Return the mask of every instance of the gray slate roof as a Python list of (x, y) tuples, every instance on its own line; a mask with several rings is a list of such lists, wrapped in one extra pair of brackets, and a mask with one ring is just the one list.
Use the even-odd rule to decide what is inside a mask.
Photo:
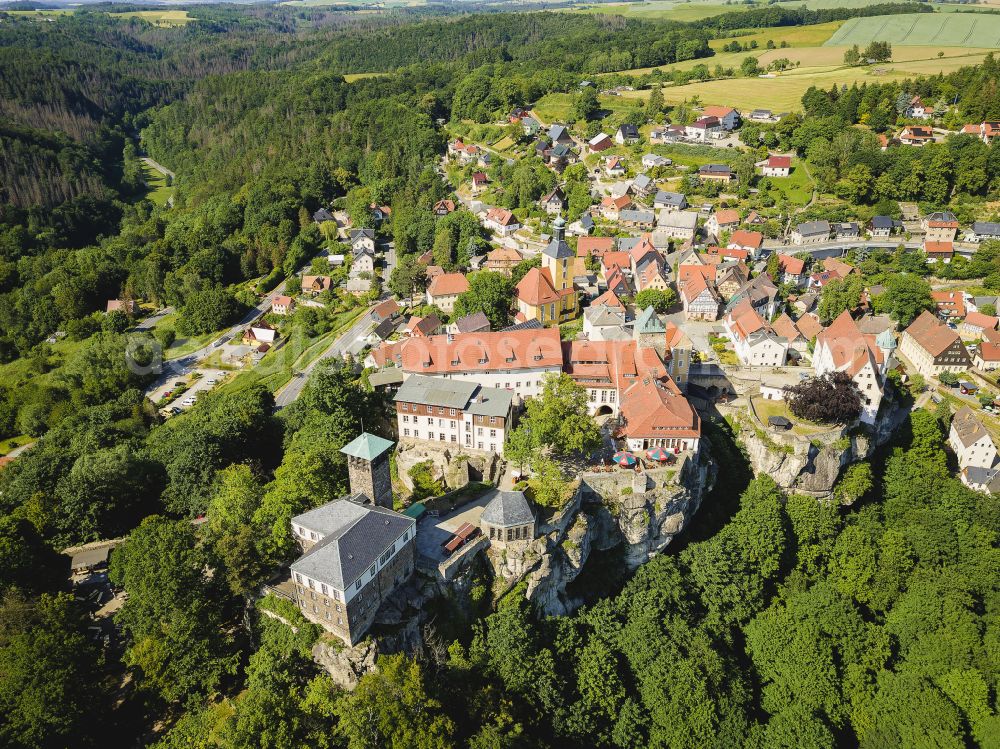
[(514, 324), (503, 329), (502, 332), (514, 331), (530, 329), (541, 329), (544, 327), (541, 322), (536, 319), (532, 319), (521, 323)]
[(576, 257), (576, 253), (569, 246), (564, 240), (557, 240), (553, 239), (542, 252), (547, 256), (557, 259)]
[(331, 531), (305, 554), (291, 565), (291, 570), (343, 590), (360, 577), (384, 552), (394, 542), (416, 523), (413, 519), (383, 508), (367, 505), (361, 506), (352, 498), (341, 499), (293, 519), (304, 527), (309, 528), (301, 519), (323, 510), (329, 521), (340, 517), (344, 521)]
[(529, 503), (523, 492), (517, 491), (503, 491), (495, 489), (489, 494), (490, 500), (484, 509), (481, 517), (481, 521), (497, 526), (503, 527), (527, 524), (533, 522), (534, 516)]
[(513, 399), (513, 393), (505, 389), (482, 387), (476, 395), (477, 400), (469, 404), (464, 412), (475, 415), (502, 417), (507, 417), (510, 412)]
[(654, 204), (659, 204), (675, 206), (683, 208), (686, 204), (686, 196), (680, 193), (663, 191), (662, 190), (657, 192), (654, 198)]
[(478, 387), (477, 383), (457, 380), (451, 380), (414, 374), (407, 378), (396, 394), (394, 400), (398, 402), (406, 402), (460, 409), (464, 409)]
[(831, 227), (829, 222), (825, 220), (806, 222), (797, 225), (796, 230), (800, 235), (804, 236), (829, 235)]
[(619, 216), (620, 221), (627, 222), (647, 223), (652, 224), (655, 220), (655, 215), (652, 211), (636, 210), (627, 210), (620, 211)]
[(972, 224), (972, 232), (978, 235), (995, 236), (1000, 236), (1000, 223), (994, 222), (989, 222), (977, 221)]
[(895, 220), (888, 216), (878, 215), (872, 218), (871, 223), (873, 228), (878, 229), (885, 229), (894, 230), (902, 227), (903, 225), (901, 221)]
[(476, 312), (457, 319), (454, 324), (460, 333), (473, 332), (490, 331), (490, 322), (486, 315), (481, 311)]

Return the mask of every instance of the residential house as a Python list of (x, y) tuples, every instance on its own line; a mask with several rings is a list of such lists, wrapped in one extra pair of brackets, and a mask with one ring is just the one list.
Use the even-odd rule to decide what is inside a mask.
[(602, 199), (600, 206), (601, 215), (606, 219), (612, 221), (618, 221), (621, 211), (632, 208), (634, 204), (631, 198), (626, 195), (616, 198), (607, 196)]
[(486, 229), (501, 237), (506, 237), (511, 235), (521, 228), (519, 221), (510, 211), (497, 207), (490, 208), (483, 223)]
[(769, 177), (786, 177), (790, 175), (791, 169), (791, 157), (787, 156), (769, 155), (768, 159), (756, 163), (755, 165), (762, 176)]
[(849, 275), (856, 272), (856, 269), (851, 265), (836, 258), (829, 257), (823, 259), (822, 264), (825, 271), (832, 273), (838, 278), (844, 279)]
[(656, 232), (654, 234), (654, 244), (659, 247), (660, 243), (655, 242), (657, 234), (666, 239), (674, 239), (684, 241), (693, 241), (697, 232), (698, 212), (690, 211), (661, 209), (658, 216)]
[(728, 165), (720, 164), (706, 164), (699, 167), (698, 175), (701, 180), (705, 180), (718, 181), (727, 183), (731, 181), (735, 176), (731, 169)]
[(766, 224), (766, 219), (755, 210), (751, 210), (744, 222), (746, 225), (753, 226), (760, 226)]
[(976, 368), (983, 371), (994, 371), (1000, 368), (1000, 344), (992, 342), (988, 340), (983, 340), (976, 350), (973, 363)]
[(272, 298), (271, 308), (271, 312), (276, 315), (283, 316), (290, 314), (294, 308), (294, 300), (292, 297), (284, 295), (279, 295)]
[(588, 148), (590, 152), (597, 153), (606, 150), (614, 145), (611, 139), (607, 134), (602, 132), (592, 138), (588, 142)]
[(498, 332), (432, 336), (428, 338), (409, 338), (402, 343), (401, 366), (406, 376), (418, 375), (470, 382), (486, 387), (494, 387), (512, 391), (522, 398), (535, 397), (541, 393), (544, 375), (550, 373), (557, 374), (562, 371), (563, 359), (559, 332), (557, 328), (525, 328), (505, 330)]
[(1000, 321), (997, 317), (986, 315), (977, 311), (972, 311), (967, 313), (964, 319), (958, 326), (958, 331), (961, 338), (972, 341), (982, 339), (987, 331), (996, 331)]
[(995, 121), (991, 122), (984, 122), (979, 125), (979, 135), (981, 139), (985, 144), (990, 145), (994, 139), (1000, 136), (1000, 121)]
[(444, 274), (445, 272), (442, 266), (436, 265), (430, 265), (426, 267), (425, 275), (428, 283), (432, 282), (434, 278)]
[(593, 256), (599, 259), (603, 257), (605, 253), (613, 251), (615, 246), (615, 241), (614, 237), (596, 237), (587, 236), (578, 238), (577, 245), (577, 256), (581, 258), (585, 258)]
[(789, 343), (787, 339), (777, 334), (766, 320), (753, 308), (748, 300), (742, 300), (724, 317), (724, 326), (726, 333), (733, 345), (738, 359), (743, 366), (778, 367), (785, 365)]
[(619, 223), (624, 227), (634, 229), (639, 229), (645, 231), (652, 230), (656, 223), (654, 211), (648, 210), (630, 210), (626, 209), (619, 212)]
[(622, 124), (615, 133), (615, 142), (621, 145), (630, 145), (638, 142), (640, 138), (638, 127), (633, 124)]
[(784, 254), (777, 254), (781, 283), (789, 283), (800, 287), (805, 281), (805, 259)]
[(928, 262), (946, 264), (950, 263), (954, 255), (954, 250), (953, 243), (949, 241), (924, 241), (924, 249)]
[(873, 238), (887, 238), (903, 231), (903, 223), (888, 216), (878, 215), (873, 217), (870, 223), (870, 233)]
[(715, 264), (689, 263), (683, 263), (677, 266), (677, 286), (679, 290), (683, 290), (689, 282), (697, 278), (701, 278), (714, 284), (719, 266)]
[(661, 212), (668, 212), (684, 210), (688, 207), (685, 195), (680, 193), (668, 192), (660, 190), (655, 194), (653, 202), (653, 208)]
[(931, 291), (931, 297), (937, 307), (938, 316), (943, 319), (951, 321), (957, 321), (965, 318), (967, 313), (964, 296), (961, 291)]
[(757, 231), (736, 230), (731, 233), (726, 249), (736, 249), (745, 250), (752, 253), (755, 258), (760, 254), (763, 246), (764, 237), (762, 233)]
[(560, 174), (567, 164), (576, 163), (577, 155), (568, 144), (558, 143), (553, 146), (549, 153), (548, 163)]
[(905, 110), (905, 117), (913, 119), (929, 119), (933, 116), (934, 107), (925, 104), (922, 100), (920, 96), (914, 96), (910, 101)]
[(514, 393), (509, 390), (484, 386), (465, 380), (449, 380), (418, 374), (410, 374), (394, 396), (398, 432), (403, 441), (422, 440), (470, 450), (488, 451), (502, 456), (507, 431), (512, 425)]
[(595, 225), (593, 218), (589, 210), (580, 216), (580, 218), (570, 224), (566, 229), (569, 234), (581, 237), (586, 237), (594, 229)]
[(732, 107), (711, 105), (703, 108), (702, 117), (714, 117), (718, 119), (723, 129), (727, 131), (735, 130), (740, 125), (740, 116), (738, 111)]
[(665, 127), (656, 128), (651, 132), (650, 139), (651, 143), (674, 143), (686, 137), (686, 128), (681, 125), (670, 125)]
[(672, 160), (657, 154), (647, 153), (642, 158), (641, 162), (644, 168), (656, 168), (668, 166), (672, 165)]
[(594, 415), (618, 415), (620, 406), (624, 403), (624, 394), (635, 381), (644, 377), (661, 378), (667, 377), (667, 369), (659, 353), (654, 349), (639, 346), (638, 342), (630, 338), (625, 340), (599, 341), (580, 339), (563, 342), (563, 369), (574, 381), (586, 390), (589, 410)]
[(525, 136), (533, 136), (537, 134), (540, 129), (540, 125), (538, 121), (532, 117), (528, 116), (522, 116), (521, 122)]
[(320, 224), (330, 221), (336, 223), (336, 217), (326, 207), (321, 207), (313, 213), (312, 218), (315, 223)]
[(836, 240), (852, 240), (860, 238), (860, 225), (856, 222), (838, 222), (832, 224), (832, 229)]
[(328, 276), (303, 275), (301, 279), (301, 286), (302, 292), (315, 296), (323, 292), (331, 289), (332, 285), (332, 279)]
[(459, 296), (469, 290), (469, 281), (463, 273), (445, 273), (434, 278), (428, 286), (426, 292), (427, 304), (435, 306), (446, 313), (451, 313)]
[(741, 221), (741, 217), (739, 211), (732, 209), (722, 209), (712, 213), (707, 220), (705, 226), (706, 230), (709, 234), (718, 238), (724, 232), (732, 232), (739, 228)]
[(387, 320), (395, 320), (398, 316), (401, 309), (399, 305), (395, 300), (390, 298), (379, 303), (371, 310), (370, 315), (372, 322), (379, 324)]
[(930, 312), (924, 310), (903, 333), (899, 349), (900, 353), (913, 363), (919, 372), (929, 378), (946, 371), (956, 373), (964, 372), (971, 364), (971, 359), (957, 331), (950, 328)]
[(277, 331), (266, 322), (261, 319), (250, 325), (244, 332), (242, 338), (243, 344), (253, 346), (266, 345), (271, 346), (277, 341)]
[(701, 275), (694, 275), (684, 286), (680, 293), (684, 313), (687, 320), (704, 320), (713, 321), (718, 319), (720, 300), (713, 283)]
[(896, 342), (891, 330), (885, 330), (877, 336), (863, 334), (849, 312), (845, 310), (824, 330), (817, 335), (813, 358), (813, 365), (818, 376), (835, 371), (847, 372), (862, 396), (862, 406), (861, 421), (872, 425), (875, 421), (884, 392), (884, 378), (891, 362), (892, 353), (896, 347)]
[(977, 243), (988, 240), (1000, 240), (1000, 222), (993, 222), (977, 221), (972, 223), (970, 231), (965, 235), (965, 241), (975, 243)]
[(789, 343), (789, 348), (795, 350), (799, 355), (807, 353), (809, 341), (790, 317), (785, 313), (781, 313), (771, 324), (773, 329), (776, 334), (787, 339)]
[(634, 276), (637, 291), (640, 292), (650, 289), (661, 291), (666, 291), (671, 287), (667, 277), (667, 273), (661, 261), (658, 257), (657, 259), (646, 263), (640, 269)]
[(953, 213), (945, 211), (932, 212), (921, 220), (921, 228), (924, 233), (924, 242), (953, 242), (959, 228), (959, 222)]
[(367, 278), (363, 278), (356, 276), (348, 279), (343, 285), (343, 290), (356, 297), (364, 296), (372, 290), (372, 280)]
[(792, 233), (791, 238), (793, 244), (797, 245), (816, 244), (825, 242), (829, 240), (831, 228), (830, 222), (825, 220), (817, 220), (798, 224)]
[[(612, 288), (608, 288), (605, 292), (592, 301), (590, 307), (602, 306), (617, 309), (623, 312), (626, 312), (626, 307), (619, 294)], [(616, 271), (620, 279), (620, 272)]]
[(448, 144), (448, 154), (457, 158), (459, 162), (465, 164), (477, 159), (480, 151), (478, 146), (471, 144), (465, 144), (460, 138)]
[(482, 172), (474, 172), (471, 178), (471, 191), (473, 195), (481, 194), (487, 187), (490, 181), (487, 175)]
[(755, 109), (750, 112), (749, 119), (755, 122), (770, 122), (774, 117), (771, 110), (765, 109)]
[(445, 216), (455, 211), (456, 207), (454, 201), (447, 199), (443, 199), (436, 202), (433, 208), (433, 213), (438, 216)]
[(631, 337), (631, 331), (626, 328), (627, 318), (625, 310), (621, 308), (607, 306), (603, 304), (597, 305), (593, 304), (584, 310), (583, 334), (586, 339), (594, 341), (619, 340)]
[(685, 127), (685, 137), (694, 140), (703, 142), (712, 139), (723, 137), (724, 133), (722, 124), (718, 118), (713, 116), (699, 118), (693, 123)]
[(437, 315), (432, 314), (424, 317), (412, 316), (407, 323), (405, 330), (408, 336), (413, 338), (428, 337), (439, 334), (443, 329), (443, 324)]
[(349, 241), (353, 252), (356, 253), (363, 249), (373, 253), (376, 249), (374, 230), (366, 228), (350, 229), (349, 236)]
[(824, 328), (818, 316), (812, 313), (803, 313), (796, 321), (796, 327), (808, 342), (814, 340)]
[(514, 267), (524, 259), (523, 255), (517, 250), (503, 245), (492, 250), (487, 254), (484, 266), (486, 270), (503, 273), (509, 276), (511, 275)]
[(394, 511), (389, 466), (390, 441), (365, 433), (340, 450), (347, 456), (351, 494), (291, 518), (291, 533), (304, 553), (289, 567), (296, 603), (302, 614), (350, 646), (360, 641), (374, 622), (382, 603), (408, 580), (414, 572), (416, 520)]
[(655, 184), (651, 178), (645, 174), (638, 174), (632, 182), (633, 193), (638, 197), (646, 198), (655, 186)]
[(933, 131), (930, 127), (918, 126), (906, 126), (899, 135), (898, 139), (901, 144), (917, 147), (934, 142), (934, 136)]
[(715, 286), (720, 297), (728, 302), (749, 280), (749, 270), (744, 262), (730, 262), (717, 267)]
[(771, 279), (765, 274), (761, 274), (747, 282), (739, 291), (730, 298), (727, 304), (727, 312), (732, 310), (743, 301), (748, 301), (753, 308), (765, 319), (772, 319), (781, 309), (782, 304), (778, 293), (778, 289)]
[(121, 311), (128, 315), (136, 315), (139, 311), (139, 305), (135, 300), (129, 299), (115, 299), (107, 301), (106, 308), (106, 313)]
[(548, 131), (548, 139), (554, 144), (561, 144), (569, 146), (573, 145), (573, 140), (566, 126), (559, 124), (553, 124)]
[(623, 160), (617, 156), (613, 156), (606, 160), (604, 170), (607, 175), (613, 177), (620, 177), (625, 175), (626, 171)]
[(956, 412), (952, 418), (949, 434), (949, 443), (958, 458), (958, 464), (960, 468), (976, 467), (989, 469), (993, 467), (997, 461), (997, 449), (989, 433), (971, 408), (965, 405)]
[(361, 276), (364, 272), (370, 276), (375, 272), (375, 264), (374, 255), (371, 250), (360, 246), (355, 252), (351, 264), (349, 276), (355, 278)]
[(565, 197), (561, 189), (557, 186), (549, 193), (543, 196), (540, 201), (540, 207), (550, 215), (559, 215), (565, 206)]
[(491, 332), (491, 325), (489, 320), (483, 312), (478, 311), (459, 318), (447, 326), (446, 330), (448, 334)]

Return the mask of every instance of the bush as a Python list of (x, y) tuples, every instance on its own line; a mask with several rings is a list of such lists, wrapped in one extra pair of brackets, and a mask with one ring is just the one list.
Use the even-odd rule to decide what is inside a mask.
[(848, 423), (856, 419), (860, 413), (862, 405), (861, 394), (849, 376), (843, 372), (834, 372), (810, 379), (786, 389), (786, 397), (791, 412), (797, 417), (815, 422), (826, 423)]
[(408, 474), (413, 485), (413, 500), (420, 500), (428, 497), (442, 494), (444, 490), (442, 483), (434, 477), (434, 462), (428, 459), (409, 468)]

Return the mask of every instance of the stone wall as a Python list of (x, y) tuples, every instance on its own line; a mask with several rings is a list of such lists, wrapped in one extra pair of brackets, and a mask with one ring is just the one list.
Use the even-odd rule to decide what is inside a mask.
[(463, 450), (457, 446), (450, 446), (428, 442), (416, 442), (412, 441), (399, 443), (396, 454), (396, 465), (398, 477), (405, 489), (412, 491), (413, 487), (408, 471), (414, 466), (430, 460), (435, 466), (435, 477), (443, 482), (447, 489), (459, 489), (473, 480), (479, 480), (496, 484), (502, 472), (503, 466), (502, 460), (495, 453)]

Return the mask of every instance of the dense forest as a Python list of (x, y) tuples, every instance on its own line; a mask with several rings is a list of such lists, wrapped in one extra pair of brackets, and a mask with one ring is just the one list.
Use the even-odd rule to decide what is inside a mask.
[[(352, 693), (341, 692), (309, 656), (319, 631), (302, 620), (297, 633), (263, 615), (253, 599), (263, 579), (290, 556), (289, 517), (342, 495), (348, 482), (340, 446), (384, 418), (386, 404), (345, 367), (320, 367), (293, 405), (275, 414), (272, 392), (259, 384), (223, 388), (166, 423), (141, 393), (149, 378), (125, 366), (125, 356), (152, 356), (153, 339), (129, 335), (130, 319), (96, 313), (118, 295), (178, 308), (178, 332), (212, 333), (315, 255), (323, 241), (311, 212), (332, 202), (369, 227), (371, 202), (393, 208), (379, 235), (395, 241), (400, 263), (393, 287), (412, 290), (416, 255), (430, 250), (443, 267), (458, 263), (484, 242), (482, 227), (467, 211), (436, 219), (429, 209), (447, 190), (433, 167), (446, 142), (439, 119), (489, 123), (549, 92), (573, 92), (586, 74), (709, 56), (708, 40), (729, 22), (726, 15), (691, 25), (554, 13), (370, 17), (319, 9), (203, 7), (190, 10), (196, 21), (175, 30), (87, 11), (40, 22), (5, 16), (0, 26), (0, 357), (11, 373), (0, 389), (0, 436), (30, 434), (38, 443), (0, 473), (0, 745), (33, 747), (156, 745), (163, 747), (772, 747), (988, 745), (999, 732), (998, 503), (952, 479), (943, 446), (950, 414), (916, 410), (886, 452), (845, 472), (837, 492), (844, 506), (782, 494), (768, 477), (754, 478), (725, 421), (705, 425), (720, 475), (688, 535), (625, 581), (611, 554), (579, 584), (587, 605), (572, 616), (541, 620), (516, 589), (492, 608), (484, 572), (463, 600), (443, 601), (419, 659), (391, 656)], [(983, 65), (913, 82), (808, 92), (802, 114), (742, 132), (754, 148), (784, 147), (807, 159), (822, 186), (871, 211), (904, 197), (935, 205), (997, 191), (998, 152), (969, 137), (922, 149), (881, 151), (875, 135), (896, 123), (901, 92), (956, 100), (963, 118), (997, 117), (999, 65), (991, 56)], [(123, 640), (105, 649), (91, 637), (79, 603), (67, 591), (64, 546), (126, 535), (110, 575), (129, 595), (118, 617)], [(522, 211), (554, 183), (551, 171), (529, 159), (491, 167), (510, 188), (503, 204)], [(135, 168), (143, 151), (177, 172), (173, 209), (146, 201)], [(833, 18), (781, 7), (741, 14), (747, 25), (798, 24)], [(901, 255), (868, 258), (864, 275), (890, 286), (894, 271), (927, 271)], [(949, 269), (1000, 286), (1000, 252)], [(590, 203), (585, 178), (567, 169), (572, 211)], [(58, 330), (74, 345), (57, 354), (49, 340)], [(347, 83), (346, 72), (387, 73)]]

